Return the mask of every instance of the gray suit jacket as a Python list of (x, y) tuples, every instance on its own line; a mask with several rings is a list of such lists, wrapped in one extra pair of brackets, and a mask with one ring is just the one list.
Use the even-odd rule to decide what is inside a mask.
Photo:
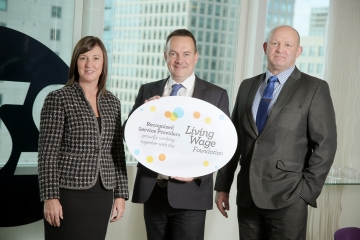
[(303, 73), (295, 68), (280, 93), (270, 113), (263, 131), (259, 136), (252, 112), (252, 107), (255, 95), (266, 74), (262, 74), (243, 81), (240, 87), (232, 115), (232, 120), (237, 130), (238, 136), (238, 147), (233, 157), (229, 163), (219, 170), (216, 181), (215, 190), (229, 192), (237, 165), (240, 160), (241, 169), (237, 179), (238, 190), (237, 201), (238, 206), (248, 207), (253, 203), (260, 208), (267, 209), (279, 209), (290, 205), (299, 200), (301, 195), (311, 206), (316, 207), (316, 200), (320, 193), (329, 170), (332, 164), (336, 150), (337, 142), (335, 115), (328, 85), (325, 81), (316, 78)]
[[(168, 196), (169, 204), (173, 207), (179, 209), (203, 210), (212, 209), (213, 201), (213, 174), (202, 176), (199, 180), (186, 183), (171, 179), (169, 179), (168, 186)], [(226, 90), (196, 77), (194, 91), (192, 97), (200, 99), (212, 104), (220, 109), (229, 117), (229, 102)], [(139, 203), (145, 203), (150, 196), (156, 183), (157, 173), (147, 168), (140, 164), (138, 164), (138, 169), (135, 182), (132, 199), (132, 202)], [(141, 86), (134, 105), (129, 115), (145, 102), (145, 100), (156, 95), (162, 96), (167, 79), (164, 79), (159, 81), (149, 83)]]

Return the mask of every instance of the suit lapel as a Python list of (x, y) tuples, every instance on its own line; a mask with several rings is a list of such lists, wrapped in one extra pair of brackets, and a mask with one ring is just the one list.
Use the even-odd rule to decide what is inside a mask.
[(156, 88), (153, 88), (152, 91), (152, 95), (150, 96), (154, 96), (157, 95), (161, 97), (163, 95), (165, 86), (169, 78), (169, 77), (167, 78), (157, 82), (156, 84)]
[(202, 80), (200, 80), (196, 75), (195, 78), (195, 84), (194, 91), (192, 97), (194, 98), (201, 99), (202, 101), (203, 97), (202, 91), (206, 89), (206, 87)]
[(265, 77), (265, 74), (262, 74), (254, 81), (250, 90), (248, 99), (247, 104), (246, 110), (248, 119), (251, 126), (256, 135), (258, 135), (258, 132), (255, 121), (254, 120), (252, 112), (252, 108), (255, 96), (262, 82)]
[(298, 86), (300, 82), (300, 79), (301, 73), (296, 67), (293, 72), (290, 76), (286, 82), (279, 95), (271, 111), (264, 127), (263, 133), (266, 129), (271, 123), (275, 118), (280, 111), (285, 105), (291, 96)]

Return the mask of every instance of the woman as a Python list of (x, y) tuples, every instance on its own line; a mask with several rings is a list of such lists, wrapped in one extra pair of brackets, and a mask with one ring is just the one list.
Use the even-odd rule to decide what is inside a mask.
[(113, 223), (122, 217), (125, 207), (125, 202), (128, 198), (128, 186), (124, 150), (122, 139), (120, 107), (120, 101), (105, 88), (106, 84), (108, 61), (105, 47), (99, 38), (88, 36), (81, 39), (74, 48), (69, 71), (69, 80), (63, 88), (52, 92), (46, 97), (41, 113), (39, 145), (39, 179), (41, 200), (44, 202), (45, 239), (105, 239), (109, 216)]

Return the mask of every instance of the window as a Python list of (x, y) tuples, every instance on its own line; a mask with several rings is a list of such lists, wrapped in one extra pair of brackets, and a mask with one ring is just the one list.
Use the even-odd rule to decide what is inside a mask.
[(206, 33), (206, 41), (210, 42), (211, 40), (211, 33), (212, 32), (208, 31)]
[(227, 21), (226, 20), (222, 20), (222, 30), (226, 30), (227, 28)]
[(205, 48), (205, 56), (209, 56), (210, 54), (210, 46), (206, 45)]
[(303, 46), (302, 49), (301, 57), (302, 56), (307, 56), (307, 50), (308, 50), (307, 46)]
[[(213, 35), (213, 43), (218, 43), (218, 37), (219, 39), (218, 35), (218, 32), (214, 32)], [(216, 48), (216, 46), (213, 47)]]
[(198, 31), (197, 37), (197, 41), (200, 41), (198, 42), (203, 41), (203, 31)]
[(221, 35), (221, 42), (223, 45), (226, 41), (226, 35)]
[(205, 3), (200, 3), (200, 11), (198, 11), (202, 14), (206, 13), (205, 12), (205, 5), (206, 7)]
[(288, 12), (293, 12), (293, 4), (294, 3), (290, 2), (288, 4)]
[[(299, 32), (300, 38), (300, 44), (303, 48), (302, 53), (296, 61), (296, 64), (300, 70), (316, 77), (321, 78), (322, 71), (321, 70), (324, 66), (324, 37), (326, 25), (326, 20), (329, 4), (329, 0), (316, 1), (300, 0), (268, 0), (267, 17), (266, 15), (265, 39), (269, 36), (270, 31), (277, 26), (284, 24), (294, 27)], [(264, 55), (263, 70), (265, 73), (267, 65), (266, 55)], [(321, 63), (321, 67), (317, 65)]]
[[(202, 66), (202, 64), (203, 60), (202, 62), (203, 58), (201, 56), (200, 58), (199, 56), (198, 61), (196, 65), (197, 66)], [(199, 54), (201, 54), (200, 50), (198, 49)]]
[(59, 41), (60, 39), (60, 30), (56, 29), (51, 29), (51, 32), (50, 39), (53, 40)]
[(215, 57), (217, 56), (217, 46), (213, 46), (212, 51), (212, 56)]
[(308, 73), (310, 74), (314, 73), (314, 63), (309, 63), (308, 66)]
[[(202, 49), (203, 45), (199, 45), (199, 43), (197, 47), (199, 53), (202, 54)], [(202, 58), (199, 58), (199, 60), (202, 60)]]
[(220, 56), (221, 57), (225, 57), (225, 47), (221, 47)]
[(207, 28), (210, 29), (212, 28), (212, 20), (213, 19), (209, 18), (207, 20)]
[(211, 83), (215, 83), (216, 79), (216, 74), (215, 73), (211, 73), (210, 76), (210, 81)]
[[(0, 0), (0, 26), (10, 28), (26, 35), (36, 40), (50, 49), (56, 54), (60, 54), (59, 56), (69, 67), (73, 45), (74, 19), (75, 5), (73, 0), (23, 1)], [(23, 82), (16, 82), (10, 79), (0, 79), (0, 104), (8, 104), (23, 105), (25, 97), (28, 91), (28, 83), (29, 79)], [(8, 161), (13, 149), (12, 142), (10, 135), (3, 124), (1, 124), (0, 135), (1, 146), (0, 147), (0, 168)], [(33, 115), (34, 123), (38, 128), (40, 119), (40, 112), (46, 95), (51, 91), (62, 87), (53, 85), (46, 87), (39, 92), (33, 93), (38, 95), (33, 105)], [(20, 155), (17, 167), (30, 166), (32, 169), (37, 166), (37, 161), (38, 157), (36, 152), (31, 152)], [(49, 26), (61, 26), (62, 32), (57, 32), (55, 27)], [(30, 72), (33, 66), (27, 66)], [(12, 2), (14, 5), (7, 5)], [(60, 34), (64, 34), (61, 39)]]
[(309, 56), (316, 56), (316, 47), (314, 46), (310, 46), (310, 49)]
[(228, 14), (228, 8), (229, 7), (225, 6), (223, 8), (223, 16), (227, 16)]
[(214, 5), (210, 4), (208, 6), (208, 14), (209, 16), (213, 14), (213, 6)]
[(278, 14), (273, 14), (273, 23), (277, 25), (278, 25)]
[(52, 6), (51, 15), (52, 17), (57, 18), (61, 18), (61, 7), (56, 6)]
[(283, 15), (281, 15), (280, 18), (280, 24), (284, 25), (286, 22), (285, 16)]
[(307, 72), (306, 65), (305, 63), (300, 63), (299, 67), (300, 71)]
[(220, 28), (220, 19), (215, 19), (214, 24), (214, 26), (215, 30), (219, 30)]
[(192, 26), (196, 26), (196, 16), (192, 16), (191, 19), (191, 24)]
[(204, 26), (204, 17), (200, 17), (199, 19), (199, 23), (198, 27), (203, 28)]
[(211, 69), (215, 70), (216, 68), (216, 60), (212, 60), (211, 63)]
[(6, 11), (7, 9), (7, 0), (0, 0), (0, 10), (2, 10)]
[(322, 72), (322, 65), (324, 65), (320, 63), (318, 64), (317, 65), (317, 74), (321, 74)]
[(220, 6), (216, 6), (215, 14), (216, 16), (220, 16), (221, 11), (221, 7)]
[[(209, 65), (209, 61), (207, 58), (206, 60), (205, 58), (203, 67), (206, 71), (207, 70)], [(206, 79), (205, 76), (204, 79)]]
[(274, 4), (274, 9), (275, 11), (279, 10), (279, 4), (276, 0)]
[[(165, 39), (169, 33), (177, 28), (184, 28), (191, 31), (197, 41), (197, 49), (200, 55), (194, 71), (201, 78), (227, 89), (231, 103), (232, 99), (233, 84), (235, 74), (233, 61), (235, 60), (237, 28), (240, 17), (240, 0), (228, 1), (224, 0), (218, 1), (144, 1), (120, 0), (108, 0), (113, 3), (114, 9), (110, 12), (105, 10), (103, 18), (108, 20), (104, 26), (111, 26), (111, 31), (122, 33), (109, 35), (109, 45), (114, 46), (112, 51), (108, 51), (108, 57), (113, 60), (111, 71), (109, 71), (108, 88), (111, 92), (117, 93), (122, 102), (122, 121), (125, 121), (133, 105), (140, 84), (162, 79), (170, 75), (163, 60), (163, 49)], [(116, 75), (118, 69), (133, 69), (137, 69), (130, 76)], [(151, 7), (152, 12), (137, 12), (131, 16), (129, 9), (150, 9), (150, 5), (155, 6), (157, 3), (160, 7)], [(133, 24), (136, 20), (142, 24), (146, 22), (147, 26), (132, 24), (130, 29), (128, 25), (121, 25), (129, 19)], [(126, 153), (127, 161), (134, 161), (130, 154)], [(228, 76), (228, 84), (223, 79), (219, 79), (219, 76)], [(132, 48), (129, 43), (139, 44), (139, 48)], [(120, 50), (115, 50), (116, 45), (122, 46)], [(137, 35), (127, 35), (128, 32), (136, 33)], [(136, 56), (136, 61), (132, 62), (133, 56)], [(124, 87), (127, 82), (132, 84)], [(225, 62), (230, 64), (225, 68)], [(218, 67), (223, 62), (223, 68)], [(117, 86), (114, 82), (121, 82)], [(123, 96), (128, 96), (126, 101)], [(150, 19), (153, 24), (149, 25)], [(147, 61), (149, 55), (151, 58)]]

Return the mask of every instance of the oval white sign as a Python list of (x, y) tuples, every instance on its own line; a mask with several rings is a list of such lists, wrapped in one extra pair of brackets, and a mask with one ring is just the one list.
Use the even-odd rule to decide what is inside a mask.
[(231, 121), (226, 114), (216, 107), (206, 102), (195, 98), (178, 96), (174, 97), (165, 97), (145, 103), (133, 112), (126, 123), (125, 132), (125, 137), (128, 148), (134, 157), (142, 164), (152, 170), (159, 173), (170, 176), (185, 177), (195, 177), (205, 175), (213, 172), (219, 169), (229, 161), (235, 152), (237, 145), (237, 137), (236, 130)]

